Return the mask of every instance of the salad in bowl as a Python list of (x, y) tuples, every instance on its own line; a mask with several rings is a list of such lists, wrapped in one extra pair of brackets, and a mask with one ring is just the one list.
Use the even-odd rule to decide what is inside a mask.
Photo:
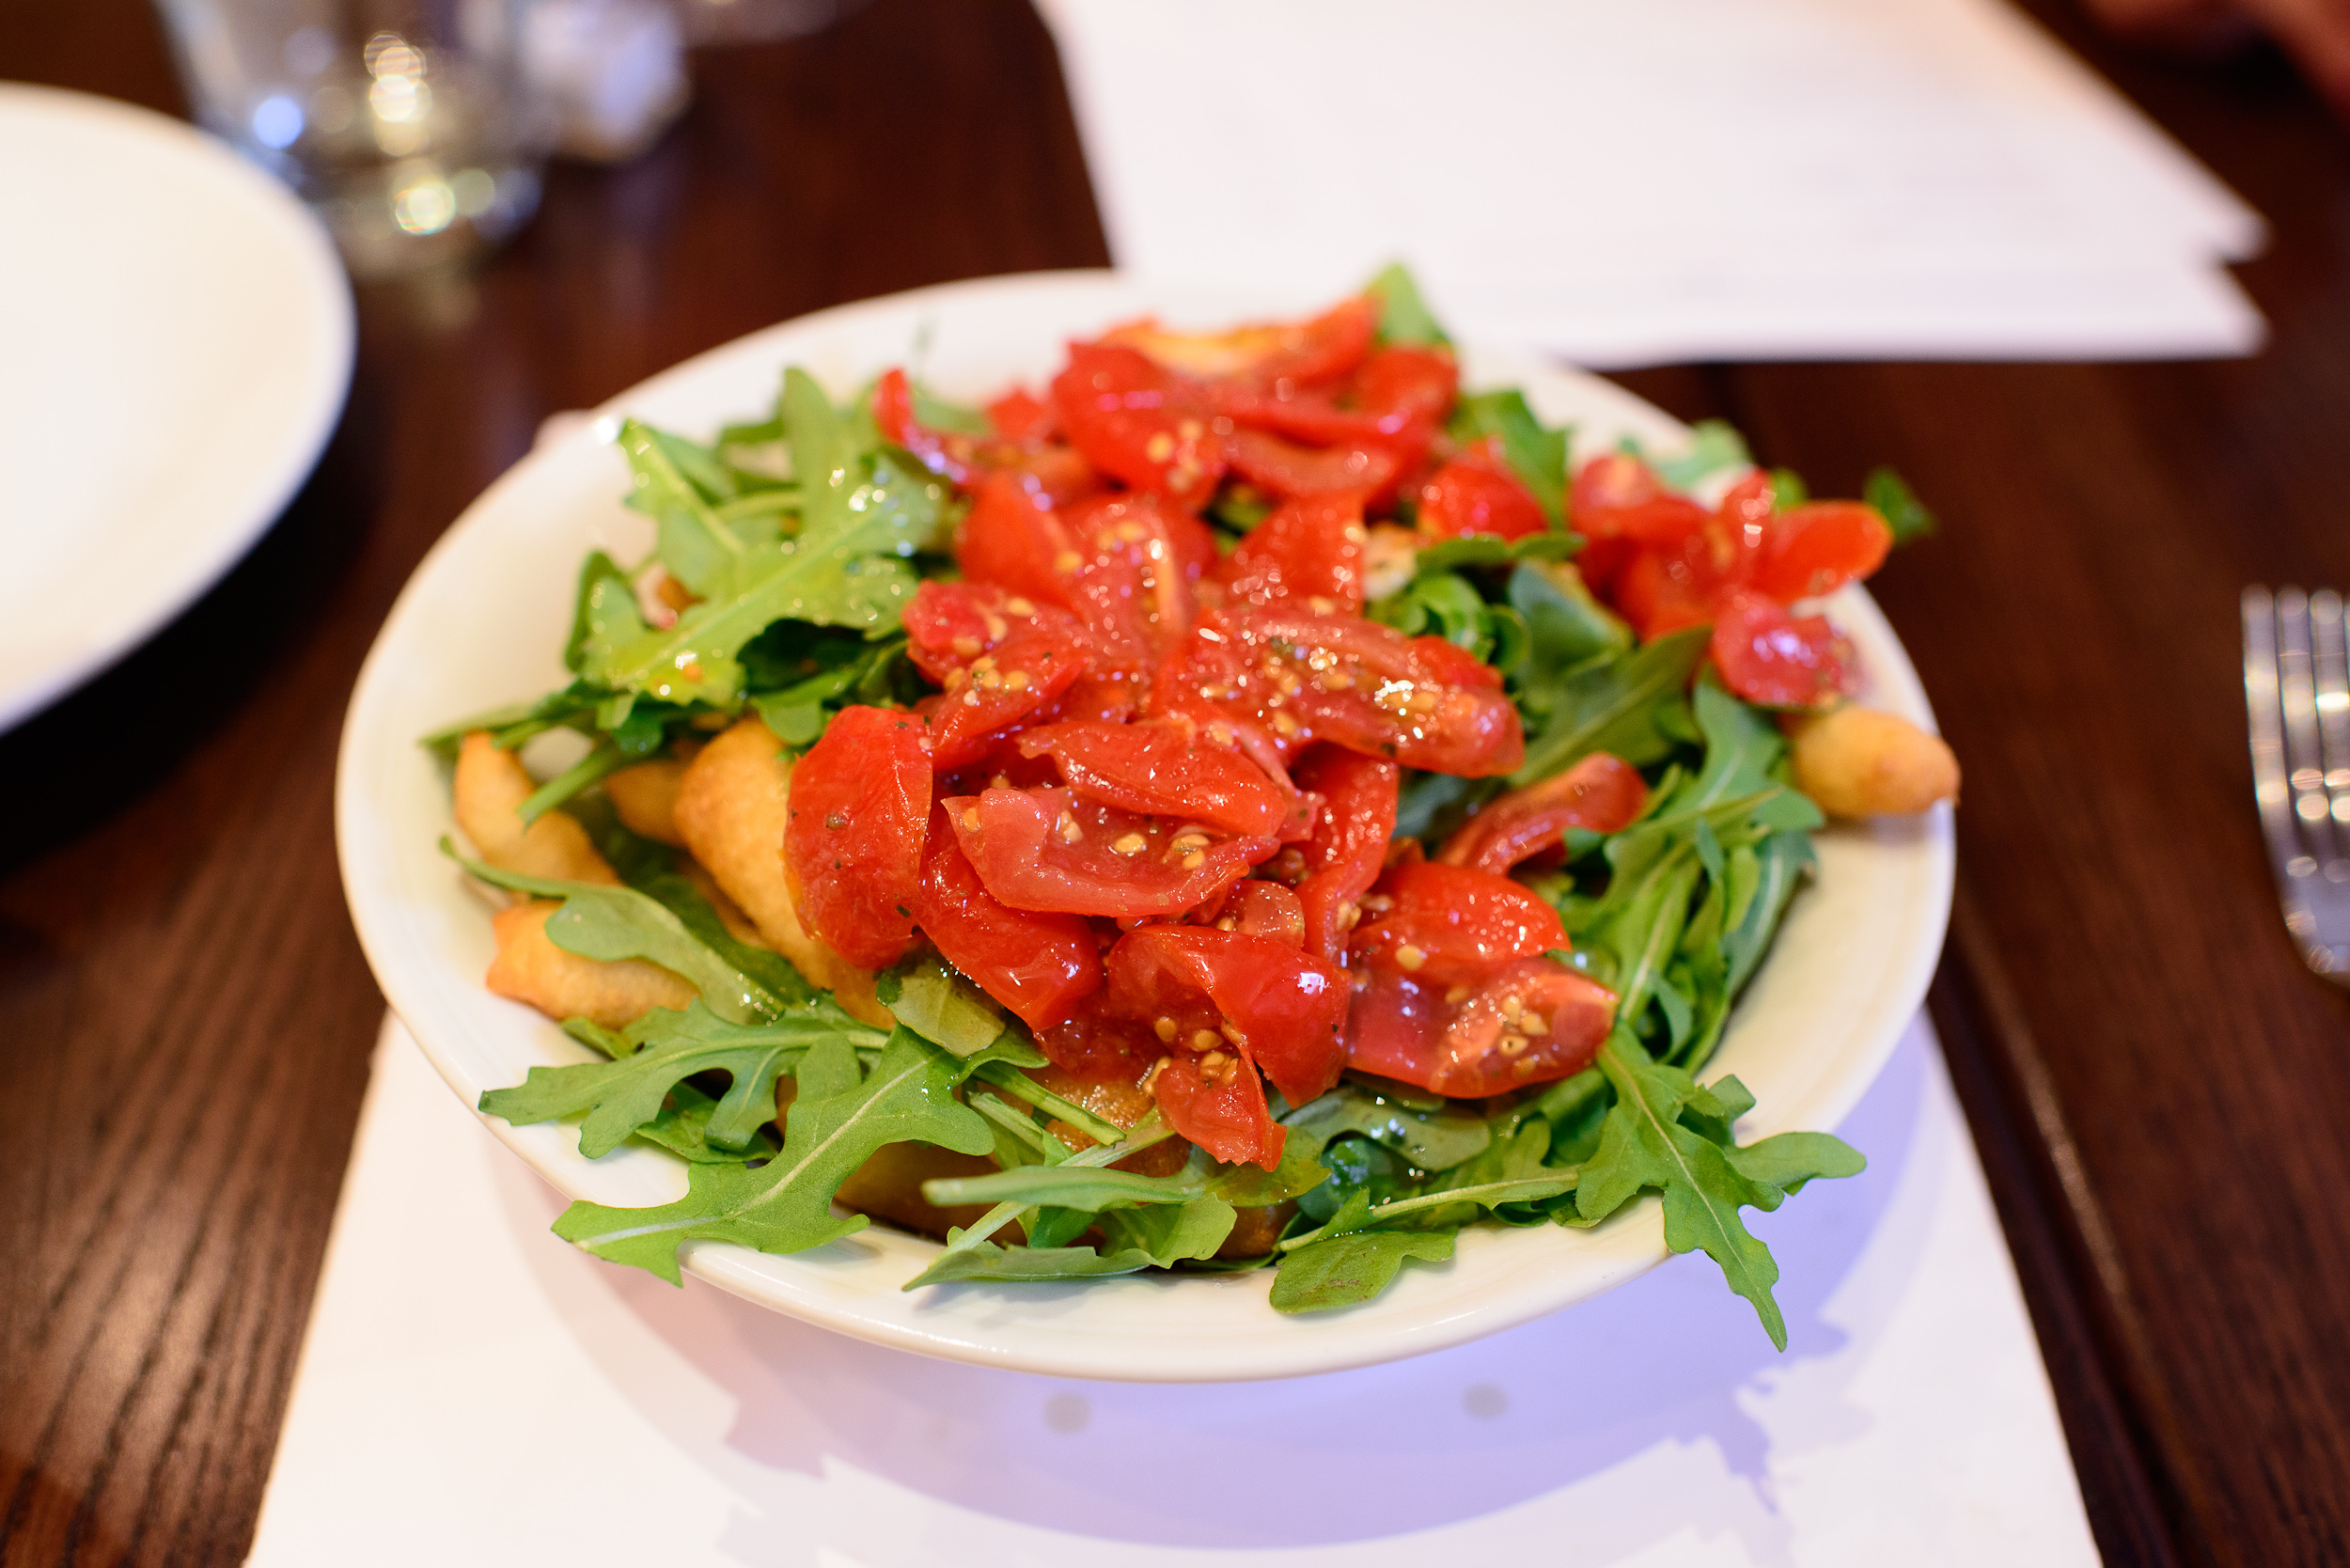
[[(653, 543), (640, 558), (592, 550), (579, 566), (558, 689), (438, 729), (457, 831), (443, 847), (496, 902), (488, 990), (553, 1018), (588, 1055), (487, 1090), (479, 1108), (515, 1128), (573, 1123), (580, 1156), (652, 1147), (684, 1167), (684, 1195), (650, 1205), (575, 1200), (555, 1229), (585, 1250), (677, 1280), (685, 1242), (806, 1253), (878, 1221), (937, 1243), (906, 1288), (1270, 1271), (1269, 1307), (1305, 1314), (1370, 1301), (1412, 1265), (1442, 1265), (1466, 1231), (1601, 1224), (1646, 1192), (1661, 1195), (1667, 1246), (1706, 1251), (1782, 1344), (1771, 1257), (1740, 1218), (1862, 1161), (1825, 1130), (1738, 1140), (1753, 1098), (1734, 1076), (1701, 1077), (1806, 882), (1825, 820), (1916, 813), (1956, 795), (1950, 753), (1909, 719), (1851, 702), (1866, 673), (1844, 630), (1813, 604), (1870, 573), (1926, 516), (1889, 472), (1858, 502), (1811, 501), (1793, 474), (1757, 471), (1726, 428), (1703, 428), (1684, 451), (1579, 450), (1515, 389), (1463, 391), (1459, 356), (1400, 271), (1315, 316), (1198, 334), (1135, 319), (1073, 343), (1050, 379), (960, 405), (900, 365), (852, 389), (790, 368), (771, 413), (700, 440), (629, 419), (613, 429)], [(533, 773), (552, 735), (571, 751)]]

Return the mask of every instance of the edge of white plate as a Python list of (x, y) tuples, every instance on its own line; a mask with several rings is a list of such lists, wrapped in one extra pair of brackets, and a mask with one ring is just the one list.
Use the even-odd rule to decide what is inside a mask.
[[(1411, 1271), (1381, 1300), (1341, 1313), (1289, 1318), (1263, 1308), (1266, 1274), (1174, 1279), (1132, 1277), (1077, 1286), (1018, 1287), (1018, 1294), (951, 1287), (908, 1295), (898, 1289), (937, 1245), (880, 1228), (807, 1254), (777, 1258), (728, 1244), (691, 1242), (682, 1249), (685, 1271), (744, 1298), (858, 1339), (929, 1356), (1037, 1373), (1111, 1381), (1212, 1382), (1280, 1378), (1344, 1370), (1449, 1348), (1589, 1299), (1665, 1262), (1660, 1205), (1649, 1197), (1590, 1231), (1466, 1231), (1447, 1269)], [(597, 438), (585, 429), (531, 455), (493, 483), (417, 566), (359, 674), (337, 757), (337, 833), (343, 879), (363, 948), (395, 1011), (454, 1090), (471, 1105), (483, 1089), (450, 1049), (467, 1008), (506, 1007), (469, 980), (409, 962), (398, 949), (417, 942), (407, 912), (380, 891), (393, 883), (388, 835), (368, 833), (365, 779), (370, 713), (393, 678), (387, 651), (453, 558), (468, 525), (542, 466), (572, 461)], [(1759, 1108), (1741, 1128), (1750, 1135), (1840, 1123), (1882, 1067), (1920, 1002), (1942, 944), (1955, 855), (1948, 807), (1909, 823), (1836, 830), (1915, 852), (1919, 873), (1894, 964), (1871, 979), (1833, 1080)], [(955, 305), (1081, 294), (1131, 313), (1142, 290), (1153, 303), (1184, 296), (1162, 284), (1099, 271), (976, 280), (857, 303), (773, 326), (692, 358), (606, 401), (599, 413), (644, 408), (731, 361), (774, 362), (776, 340), (820, 338), (828, 331)], [(1872, 680), (1872, 701), (1931, 727), (1933, 717), (1914, 670), (1875, 604), (1856, 586), (1831, 601)], [(520, 1127), (485, 1116), (478, 1119), (561, 1192), (575, 1193), (584, 1163), (565, 1125)], [(1622, 422), (1667, 441), (1684, 428), (1622, 389), (1590, 378), (1582, 393), (1610, 406)], [(1169, 1288), (1194, 1293), (1204, 1332), (1181, 1333), (1146, 1306), (1135, 1324), (1121, 1324), (1116, 1303), (1144, 1304)], [(1471, 1300), (1430, 1301), (1429, 1278), (1474, 1265), (1481, 1287)], [(1202, 309), (1262, 314), (1310, 302), (1256, 299), (1236, 304), (1220, 290), (1200, 296)], [(1574, 375), (1538, 357), (1471, 352), (1474, 362)], [(1574, 1265), (1561, 1272), (1556, 1253), (1526, 1241), (1553, 1234), (1572, 1238)], [(1255, 1299), (1247, 1320), (1227, 1321), (1218, 1308), (1237, 1291)], [(611, 1168), (632, 1150), (596, 1163)]]
[(355, 308), (348, 278), (327, 231), (291, 192), (212, 136), (172, 118), (124, 102), (42, 85), (0, 81), (0, 98), (46, 101), (58, 112), (131, 129), (171, 146), (173, 157), (192, 154), (249, 203), (239, 217), (273, 227), (290, 256), (297, 256), (319, 329), (300, 401), (315, 412), (274, 454), (254, 463), (250, 487), (216, 506), (213, 515), (223, 519), (209, 549), (191, 557), (185, 574), (164, 590), (121, 603), (119, 613), (86, 646), (11, 689), (0, 689), (0, 731), (15, 726), (109, 667), (216, 585), (275, 522), (316, 465), (347, 401), (355, 356)]

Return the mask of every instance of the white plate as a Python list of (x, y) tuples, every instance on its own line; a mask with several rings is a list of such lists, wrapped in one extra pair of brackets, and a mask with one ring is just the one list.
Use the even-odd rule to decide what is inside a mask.
[[(487, 914), (434, 846), (450, 825), (446, 780), (415, 737), (467, 713), (557, 686), (577, 562), (593, 546), (634, 559), (650, 546), (650, 524), (620, 505), (627, 467), (592, 425), (530, 456), (493, 485), (423, 562), (393, 611), (359, 679), (341, 745), (337, 823), (346, 889), (364, 947), (390, 1001), (443, 1075), (469, 1105), (539, 1064), (583, 1060), (586, 1053), (536, 1012), (491, 996), (479, 982), (494, 951)], [(1277, 1377), (1364, 1365), (1438, 1349), (1507, 1327), (1607, 1290), (1663, 1261), (1661, 1210), (1649, 1199), (1595, 1230), (1468, 1231), (1449, 1265), (1411, 1268), (1377, 1301), (1338, 1313), (1286, 1318), (1266, 1305), (1269, 1271), (1219, 1278), (1127, 1277), (1080, 1285), (900, 1289), (936, 1251), (934, 1244), (877, 1227), (818, 1250), (779, 1258), (726, 1244), (686, 1243), (686, 1267), (728, 1291), (842, 1333), (933, 1356), (1058, 1375), (1167, 1382)], [(1911, 822), (1821, 834), (1819, 881), (1797, 896), (1779, 942), (1736, 1014), (1712, 1071), (1738, 1073), (1759, 1100), (1745, 1135), (1835, 1126), (1872, 1078), (1919, 1003), (1941, 943), (1951, 887), (1952, 837), (1947, 808)], [(1067, 339), (1151, 309), (1201, 326), (1308, 308), (1317, 302), (1276, 295), (1191, 294), (1098, 272), (956, 284), (836, 309), (766, 330), (677, 367), (605, 405), (697, 436), (769, 406), (785, 364), (801, 364), (841, 390), (928, 345), (923, 375), (948, 394), (972, 396), (1050, 375)], [(1470, 351), (1464, 363), (1469, 385), (1521, 384), (1546, 420), (1574, 422), (1585, 452), (1627, 434), (1668, 447), (1684, 433), (1675, 422), (1616, 387), (1532, 357)], [(564, 1193), (608, 1204), (656, 1205), (683, 1194), (683, 1168), (666, 1154), (630, 1146), (594, 1162), (577, 1153), (575, 1127), (485, 1121), (495, 1133)], [(1913, 669), (1871, 600), (1851, 588), (1831, 604), (1858, 647), (1876, 704), (1931, 724)]]
[(313, 465), (339, 413), (351, 373), (353, 337), (351, 294), (329, 239), (291, 194), (215, 141), (173, 119), (112, 101), (43, 87), (0, 84), (0, 212), (9, 214), (0, 251), (0, 472), (8, 476), (0, 535), (11, 589), (0, 627), (0, 729), (29, 714), (143, 639), (212, 584), (273, 522)]

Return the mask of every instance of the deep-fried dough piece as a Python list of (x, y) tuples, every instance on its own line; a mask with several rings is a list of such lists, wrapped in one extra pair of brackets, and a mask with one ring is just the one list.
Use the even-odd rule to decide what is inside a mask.
[(643, 960), (599, 961), (559, 949), (545, 933), (546, 920), (562, 906), (558, 901), (536, 900), (501, 910), (493, 918), (498, 949), (485, 979), (492, 993), (531, 1005), (556, 1020), (583, 1016), (608, 1029), (620, 1029), (655, 1007), (683, 1011), (699, 993), (694, 985), (668, 969)]
[(556, 880), (616, 885), (621, 880), (595, 849), (581, 823), (559, 809), (545, 812), (525, 828), (516, 811), (537, 788), (515, 753), (495, 747), (486, 731), (475, 731), (464, 736), (452, 783), (455, 820), (486, 863), (497, 869)]
[(1791, 755), (1796, 786), (1830, 815), (1850, 818), (1921, 811), (1940, 800), (1957, 800), (1961, 772), (1952, 751), (1941, 739), (1893, 714), (1847, 705), (1823, 716), (1799, 721), (1792, 729)]
[(843, 1008), (860, 1020), (886, 1029), (895, 1021), (874, 996), (871, 974), (853, 966), (805, 927), (793, 907), (782, 859), (791, 769), (780, 742), (758, 716), (745, 716), (706, 746), (687, 768), (674, 807), (674, 819), (687, 848), (755, 924), (769, 945), (786, 956), (812, 983), (833, 991)]
[(1386, 598), (1406, 587), (1417, 571), (1417, 555), (1425, 539), (1415, 530), (1389, 524), (1374, 524), (1368, 529), (1363, 560), (1363, 591), (1367, 603)]
[(669, 845), (682, 847), (685, 844), (675, 821), (675, 804), (689, 762), (680, 759), (659, 758), (615, 772), (603, 780), (603, 788), (623, 825), (635, 834)]

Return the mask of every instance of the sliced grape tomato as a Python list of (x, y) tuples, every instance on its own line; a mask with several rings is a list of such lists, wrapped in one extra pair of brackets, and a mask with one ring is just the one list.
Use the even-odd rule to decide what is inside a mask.
[(1019, 790), (990, 788), (977, 794), (944, 801), (960, 842), (989, 892), (1010, 907), (1129, 919), (1180, 915), (1225, 891), (1278, 846), (1271, 837), (1234, 837), (1200, 824), (1145, 815), (1081, 797), (1067, 788)]
[(810, 929), (852, 964), (870, 970), (901, 957), (914, 930), (913, 910), (931, 811), (932, 758), (922, 720), (908, 712), (853, 706), (835, 714), (822, 735), (790, 770), (783, 857), (795, 909)]

